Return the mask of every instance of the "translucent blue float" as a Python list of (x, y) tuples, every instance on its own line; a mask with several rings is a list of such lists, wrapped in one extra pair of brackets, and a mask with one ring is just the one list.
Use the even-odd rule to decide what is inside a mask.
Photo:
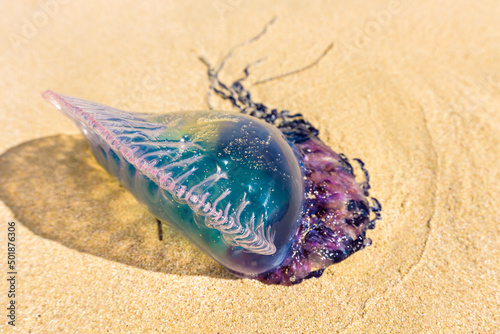
[(302, 174), (296, 154), (278, 129), (256, 118), (236, 113), (207, 111), (158, 115), (126, 112), (99, 104), (58, 94), (48, 91), (43, 96), (73, 120), (85, 135), (98, 162), (155, 215), (159, 219), (173, 225), (186, 237), (227, 268), (243, 275), (256, 275), (270, 270), (282, 263), (290, 248), (300, 219), (304, 198)]

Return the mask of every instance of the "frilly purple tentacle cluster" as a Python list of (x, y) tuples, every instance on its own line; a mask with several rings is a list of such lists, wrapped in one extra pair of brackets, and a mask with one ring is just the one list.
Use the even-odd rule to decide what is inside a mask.
[(273, 271), (262, 274), (255, 278), (267, 284), (277, 284), (288, 285), (300, 283), (304, 279), (321, 276), (325, 268), (332, 264), (342, 261), (353, 253), (371, 244), (371, 240), (365, 236), (366, 230), (372, 228), (369, 217), (370, 213), (369, 204), (364, 191), (355, 180), (352, 168), (343, 155), (338, 155), (316, 137), (312, 137), (308, 140), (299, 144), (295, 144), (303, 158), (306, 192), (306, 202), (300, 225), (296, 233), (292, 248), (281, 266)]

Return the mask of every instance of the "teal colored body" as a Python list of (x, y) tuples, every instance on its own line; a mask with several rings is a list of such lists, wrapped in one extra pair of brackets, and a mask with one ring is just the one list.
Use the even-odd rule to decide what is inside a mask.
[(232, 271), (247, 276), (258, 275), (279, 266), (289, 251), (298, 225), (304, 200), (303, 177), (296, 155), (279, 130), (257, 119), (235, 113), (207, 111), (159, 115), (130, 113), (83, 100), (56, 95), (52, 102), (73, 119), (88, 139), (97, 161), (125, 187), (159, 219), (172, 225), (188, 238), (216, 260)]

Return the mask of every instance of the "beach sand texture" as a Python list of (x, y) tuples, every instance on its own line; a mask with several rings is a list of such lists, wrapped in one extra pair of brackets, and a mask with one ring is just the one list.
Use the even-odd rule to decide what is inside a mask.
[[(500, 325), (500, 117), (500, 3), (496, 1), (323, 1), (303, 2), (227, 0), (167, 2), (39, 0), (1, 2), (0, 81), (0, 201), (2, 257), (6, 258), (7, 221), (16, 221), (17, 251), (16, 329), (19, 333), (143, 333), (497, 333)], [(383, 220), (368, 234), (374, 245), (327, 269), (322, 277), (290, 287), (264, 285), (257, 281), (235, 278), (164, 224), (164, 241), (159, 241), (156, 221), (142, 206), (95, 162), (82, 136), (72, 122), (42, 99), (40, 93), (48, 89), (127, 110), (157, 112), (207, 110), (208, 77), (200, 55), (215, 65), (232, 47), (255, 36), (274, 17), (278, 18), (263, 37), (235, 51), (221, 77), (227, 82), (241, 77), (244, 66), (261, 59), (246, 82), (255, 99), (269, 106), (301, 113), (320, 130), (320, 138), (336, 151), (364, 161), (371, 174), (372, 194), (383, 204)], [(334, 47), (314, 68), (260, 85), (255, 82), (303, 67), (316, 59), (331, 42)], [(0, 279), (1, 333), (13, 330), (6, 322), (7, 280)], [(227, 102), (213, 95), (208, 99), (216, 109), (233, 110)], [(2, 277), (7, 276), (6, 260), (1, 261)]]

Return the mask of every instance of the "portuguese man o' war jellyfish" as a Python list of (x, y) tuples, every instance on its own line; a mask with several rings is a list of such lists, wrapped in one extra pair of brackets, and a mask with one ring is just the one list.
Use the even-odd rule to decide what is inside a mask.
[(269, 108), (262, 104), (254, 102), (242, 82), (248, 75), (248, 68), (244, 69), (246, 76), (228, 86), (219, 81), (218, 75), (224, 64), (223, 60), (216, 70), (208, 65), (211, 89), (221, 97), (230, 101), (241, 113), (217, 111), (207, 111), (160, 114), (133, 113), (49, 91), (43, 92), (43, 97), (72, 119), (84, 134), (97, 161), (142, 203), (146, 206), (155, 217), (172, 225), (188, 239), (238, 277), (257, 279), (265, 283), (288, 285), (299, 283), (304, 279), (321, 276), (326, 267), (342, 260), (371, 243), (366, 234), (380, 217), (380, 204), (373, 198), (371, 208), (369, 202), (369, 176), (362, 162), (357, 160), (364, 175), (364, 182), (356, 182), (352, 167), (344, 155), (335, 153), (318, 138), (318, 131), (300, 115)]

